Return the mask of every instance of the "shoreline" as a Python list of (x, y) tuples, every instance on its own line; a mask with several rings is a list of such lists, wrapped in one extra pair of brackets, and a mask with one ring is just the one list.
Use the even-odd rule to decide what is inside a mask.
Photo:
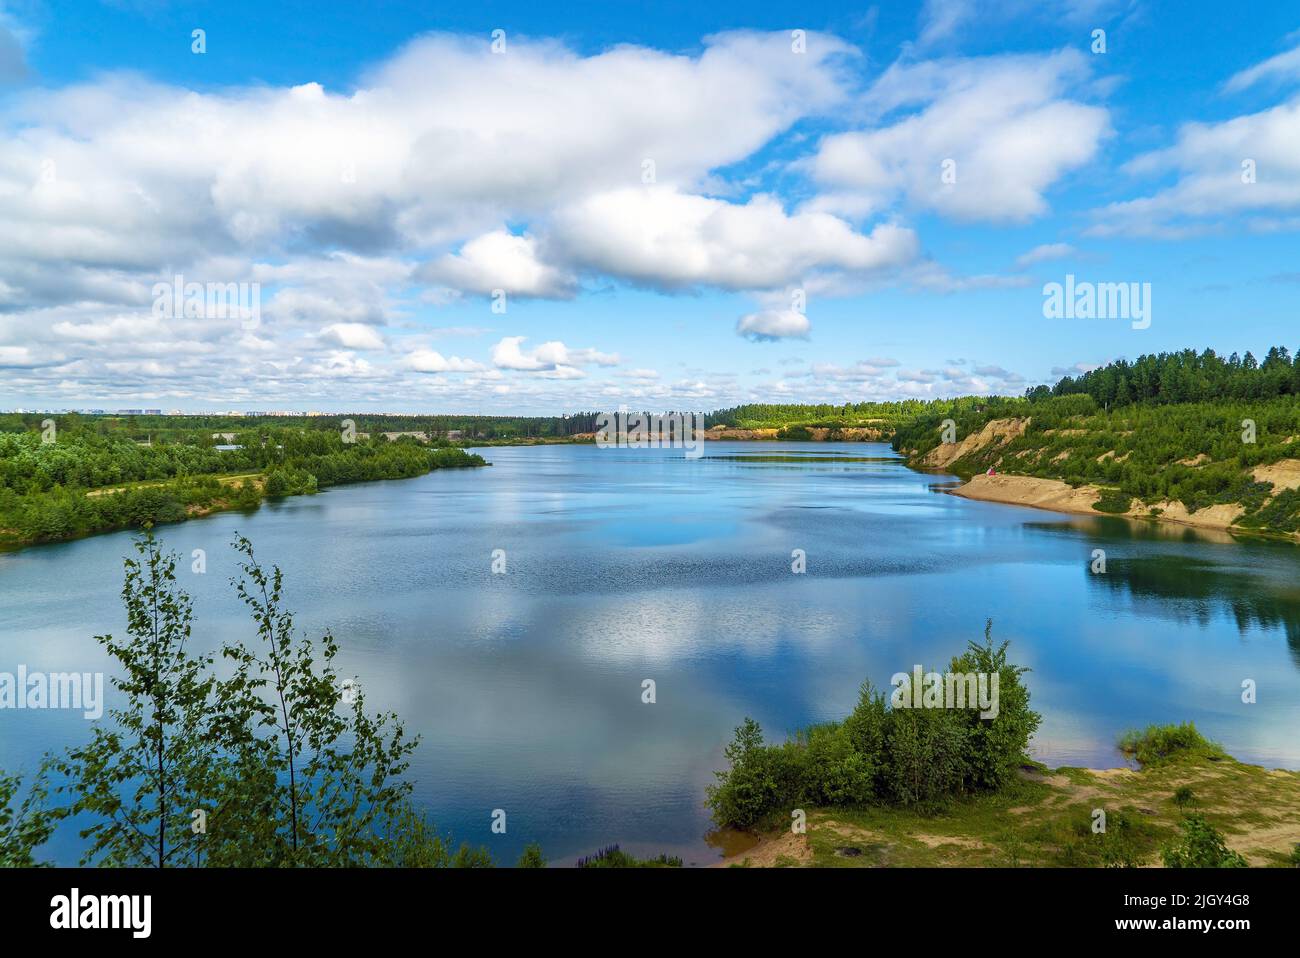
[[(1242, 511), (1240, 506), (1230, 505), (1209, 506), (1190, 514), (1180, 502), (1164, 502), (1154, 507), (1144, 505), (1121, 512), (1107, 512), (1095, 509), (1092, 504), (1102, 498), (1103, 490), (1091, 485), (1072, 487), (1060, 480), (1026, 476), (999, 474), (992, 476), (977, 474), (956, 488), (945, 490), (947, 494), (977, 501), (1020, 506), (1076, 515), (1118, 518), (1177, 525), (1230, 536), (1258, 537), (1295, 543), (1298, 537), (1235, 526), (1231, 523)], [(1153, 514), (1152, 508), (1161, 510)]]
[[(258, 502), (242, 504), (234, 499), (215, 499), (205, 504), (192, 503), (185, 506), (185, 516), (175, 519), (151, 520), (154, 528), (174, 526), (231, 512), (255, 513), (267, 502), (322, 494), (331, 490), (377, 482), (391, 482), (419, 478), (444, 469), (477, 468), (490, 467), (491, 463), (487, 461), (454, 466), (434, 466), (425, 472), (412, 476), (366, 479), (334, 483), (313, 492), (295, 492), (277, 496), (265, 496), (266, 473), (249, 473), (216, 477), (222, 485), (236, 488), (234, 480), (250, 481), (258, 489)], [(37, 547), (71, 543), (101, 535), (136, 531), (143, 528), (139, 523), (121, 523), (89, 530), (72, 535), (53, 538), (26, 538), (9, 529), (0, 529), (0, 554), (10, 554)], [(150, 480), (118, 486), (98, 487), (81, 492), (86, 498), (94, 498), (146, 488), (169, 488), (177, 477), (162, 480)]]
[[(949, 477), (962, 484), (943, 493), (980, 502), (1019, 506), (1070, 515), (1135, 520), (1188, 527), (1204, 533), (1216, 533), (1231, 539), (1246, 537), (1300, 543), (1300, 533), (1292, 535), (1231, 525), (1243, 510), (1237, 505), (1214, 505), (1189, 513), (1181, 502), (1163, 502), (1155, 506), (1140, 505), (1122, 512), (1105, 512), (1092, 507), (1105, 491), (1093, 485), (1070, 486), (1062, 480), (1010, 474), (987, 475), (979, 473), (963, 481), (960, 475), (918, 464), (902, 450), (894, 450), (909, 469), (931, 475)], [(94, 530), (75, 536), (53, 539), (26, 539), (12, 534), (12, 530), (0, 530), (0, 552), (13, 552), (41, 545), (54, 544), (131, 529), (130, 524)], [(477, 448), (519, 446), (588, 444), (594, 442), (594, 435), (577, 434), (566, 438), (541, 437), (503, 442), (462, 443), (457, 447), (468, 453)], [(224, 499), (204, 506), (190, 506), (188, 516), (169, 525), (230, 511), (255, 511), (255, 507), (240, 506)], [(777, 441), (774, 435), (756, 435), (756, 430), (737, 430), (751, 435), (714, 435), (708, 439), (762, 444)], [(887, 444), (887, 440), (867, 438), (831, 439), (820, 437), (786, 442), (861, 444)], [(86, 490), (85, 495), (94, 497), (144, 485), (165, 486), (169, 480)], [(233, 478), (253, 478), (256, 483), (263, 476), (253, 473), (218, 477), (224, 486)]]
[(1022, 767), (1018, 780), (1001, 792), (956, 800), (936, 814), (897, 806), (835, 806), (807, 808), (806, 832), (797, 835), (788, 828), (750, 832), (734, 851), (704, 867), (960, 867), (987, 866), (1088, 867), (1101, 864), (1086, 846), (1097, 838), (1089, 829), (1093, 809), (1100, 806), (1133, 823), (1143, 847), (1130, 849), (1135, 865), (1163, 867), (1159, 850), (1177, 835), (1180, 821), (1191, 811), (1206, 815), (1224, 834), (1226, 846), (1244, 856), (1251, 867), (1287, 867), (1300, 843), (1300, 772), (1248, 764), (1223, 755), (1168, 761), (1142, 768)]

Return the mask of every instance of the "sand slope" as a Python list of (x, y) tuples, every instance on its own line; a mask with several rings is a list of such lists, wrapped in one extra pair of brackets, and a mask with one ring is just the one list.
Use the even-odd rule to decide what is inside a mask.
[[(977, 500), (1019, 505), (1070, 513), (1090, 515), (1118, 515), (1097, 511), (1091, 505), (1101, 497), (1101, 490), (1094, 486), (1084, 485), (1074, 488), (1059, 480), (998, 474), (993, 476), (977, 475), (959, 488), (950, 491), (954, 495)], [(1154, 518), (1191, 526), (1226, 531), (1244, 510), (1238, 505), (1220, 505), (1207, 507), (1190, 514), (1182, 503), (1165, 501), (1155, 505), (1163, 511)], [(1150, 507), (1140, 504), (1121, 515), (1131, 518), (1151, 518)]]
[(982, 449), (992, 444), (1004, 445), (1013, 439), (1023, 434), (1030, 422), (1030, 418), (1008, 418), (989, 421), (978, 434), (973, 433), (956, 443), (941, 444), (924, 456), (922, 460), (923, 465), (934, 468), (945, 468), (953, 462), (972, 452)]
[(1060, 480), (998, 474), (993, 476), (977, 475), (959, 488), (952, 490), (952, 494), (971, 499), (1021, 505), (1074, 513), (1098, 514), (1091, 504), (1099, 499), (1100, 493), (1094, 486), (1072, 487)]

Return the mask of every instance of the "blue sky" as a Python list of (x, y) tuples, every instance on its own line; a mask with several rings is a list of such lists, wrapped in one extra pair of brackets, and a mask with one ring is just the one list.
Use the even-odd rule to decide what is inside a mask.
[[(1187, 347), (1234, 351), (1300, 344), (1291, 331), (1300, 279), (1294, 256), (1300, 214), (1300, 11), (1282, 4), (1224, 12), (1219, 4), (1113, 0), (836, 5), (773, 3), (196, 4), (0, 2), (0, 408), (300, 409), (549, 413), (619, 406), (710, 408), (748, 401), (840, 401), (1011, 392), (1122, 356)], [(1151, 284), (1151, 326), (1137, 330), (1125, 319), (1045, 319), (1043, 286), (1069, 274), (1090, 282)], [(255, 314), (236, 317), (207, 301), (196, 316), (159, 315), (158, 303), (179, 273), (187, 284), (246, 284)]]

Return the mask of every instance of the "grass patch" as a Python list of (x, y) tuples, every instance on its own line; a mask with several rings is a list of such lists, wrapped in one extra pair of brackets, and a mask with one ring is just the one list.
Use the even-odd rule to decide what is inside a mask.
[(622, 850), (615, 844), (601, 849), (592, 855), (580, 858), (575, 865), (579, 868), (681, 868), (682, 859), (662, 854), (652, 859), (638, 859)]
[[(1165, 865), (1166, 851), (1177, 861), (1235, 861), (1228, 851), (1257, 867), (1290, 867), (1300, 862), (1300, 772), (1276, 771), (1236, 762), (1202, 739), (1138, 770), (1063, 768), (1047, 771), (1024, 767), (1015, 781), (999, 792), (958, 799), (925, 809), (874, 805), (807, 808), (806, 864), (818, 867), (1144, 867)], [(787, 826), (762, 837), (759, 848), (738, 855), (734, 863), (775, 863), (776, 856), (763, 856), (763, 842), (790, 843)], [(1194, 815), (1205, 823), (1189, 830), (1187, 820)], [(1099, 830), (1098, 808), (1105, 813), (1105, 831)], [(787, 868), (793, 853), (782, 848)], [(1214, 833), (1222, 836), (1223, 848), (1213, 842)], [(845, 854), (846, 847), (858, 849), (861, 854)]]
[(1124, 734), (1118, 744), (1123, 753), (1135, 759), (1142, 766), (1156, 765), (1176, 758), (1188, 758), (1218, 760), (1226, 757), (1221, 747), (1203, 737), (1191, 722), (1178, 725), (1153, 725), (1140, 732), (1135, 730)]

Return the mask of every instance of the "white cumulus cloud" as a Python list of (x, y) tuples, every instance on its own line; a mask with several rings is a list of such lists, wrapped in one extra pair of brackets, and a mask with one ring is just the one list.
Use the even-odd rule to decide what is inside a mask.
[(736, 329), (738, 334), (756, 341), (768, 341), (790, 338), (807, 338), (811, 325), (806, 315), (797, 311), (796, 310), (766, 310), (746, 315), (738, 321)]
[(1089, 63), (1081, 52), (1069, 49), (1045, 55), (1013, 55), (895, 63), (875, 82), (867, 96), (867, 104), (879, 117), (870, 128), (825, 136), (809, 166), (828, 194), (814, 200), (813, 207), (862, 214), (880, 211), (901, 201), (965, 221), (1024, 222), (1048, 211), (1045, 193), (1067, 173), (1091, 161), (1111, 127), (1106, 109), (1069, 97), (1089, 77)]
[(787, 213), (775, 198), (759, 194), (743, 205), (681, 192), (671, 187), (633, 187), (594, 195), (557, 215), (554, 243), (570, 261), (585, 268), (657, 288), (680, 289), (709, 286), (733, 290), (768, 290), (796, 284), (810, 274), (829, 270), (868, 274), (902, 266), (916, 258), (919, 243), (910, 228), (880, 223), (868, 234), (859, 233), (843, 219), (823, 212)]

